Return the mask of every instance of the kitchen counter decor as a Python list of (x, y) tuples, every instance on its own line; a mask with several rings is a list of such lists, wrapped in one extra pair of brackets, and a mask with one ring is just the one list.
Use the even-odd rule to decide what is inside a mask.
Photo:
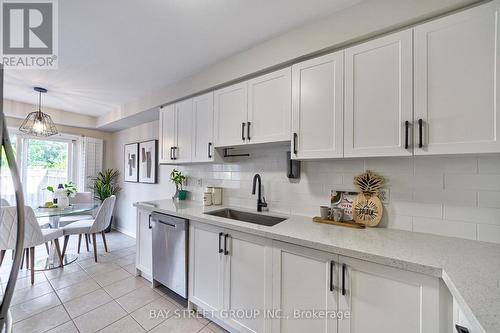
[(378, 196), (380, 190), (384, 185), (385, 181), (384, 178), (376, 174), (369, 170), (354, 178), (354, 182), (357, 187), (359, 187), (361, 193), (358, 194), (353, 203), (353, 218), (355, 222), (363, 224), (367, 226), (374, 227), (378, 225), (383, 215), (383, 206), (381, 201)]

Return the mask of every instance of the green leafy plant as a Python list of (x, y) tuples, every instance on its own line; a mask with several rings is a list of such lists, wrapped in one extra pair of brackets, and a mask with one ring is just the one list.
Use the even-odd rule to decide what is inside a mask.
[(118, 194), (121, 190), (121, 188), (118, 184), (119, 175), (119, 171), (115, 169), (106, 169), (106, 170), (99, 172), (98, 176), (93, 179), (93, 184), (91, 188), (94, 192), (95, 198), (101, 201), (103, 201), (110, 196)]
[[(77, 191), (77, 189), (76, 184), (75, 184), (71, 181), (63, 183), (63, 186), (67, 196), (69, 197), (73, 197), (76, 195)], [(53, 186), (48, 186), (44, 189), (52, 193), (54, 193), (55, 190)]]
[(170, 175), (170, 180), (176, 185), (176, 189), (179, 190), (183, 191), (183, 186), (186, 180), (186, 176), (182, 174), (183, 173), (175, 169), (173, 169)]

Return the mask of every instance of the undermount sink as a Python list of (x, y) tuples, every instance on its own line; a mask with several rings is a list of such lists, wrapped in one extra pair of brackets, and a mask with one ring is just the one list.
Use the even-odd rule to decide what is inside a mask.
[(207, 212), (204, 214), (235, 220), (256, 224), (266, 226), (273, 226), (287, 219), (286, 218), (266, 215), (256, 214), (248, 212), (239, 211), (227, 208), (219, 210), (215, 211)]

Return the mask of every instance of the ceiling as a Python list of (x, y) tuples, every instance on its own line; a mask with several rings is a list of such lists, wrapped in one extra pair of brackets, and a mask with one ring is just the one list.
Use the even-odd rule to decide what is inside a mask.
[(5, 98), (36, 104), (37, 96), (32, 86), (43, 86), (49, 90), (48, 94), (43, 96), (43, 104), (55, 108), (95, 116), (99, 116), (111, 111), (120, 110), (121, 105), (140, 97), (151, 91), (189, 76), (214, 63), (291, 29), (332, 14), (337, 11), (359, 2), (358, 0), (136, 0), (59, 0), (59, 70), (5, 70)]

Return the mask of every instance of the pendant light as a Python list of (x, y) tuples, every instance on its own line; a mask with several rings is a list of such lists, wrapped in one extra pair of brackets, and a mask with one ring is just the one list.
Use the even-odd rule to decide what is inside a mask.
[(57, 129), (51, 118), (48, 114), (41, 112), (41, 97), (42, 93), (47, 93), (47, 89), (39, 87), (34, 87), (34, 90), (39, 93), (39, 99), (38, 110), (30, 113), (28, 115), (21, 125), (19, 129), (20, 131), (29, 135), (49, 137), (58, 133)]

